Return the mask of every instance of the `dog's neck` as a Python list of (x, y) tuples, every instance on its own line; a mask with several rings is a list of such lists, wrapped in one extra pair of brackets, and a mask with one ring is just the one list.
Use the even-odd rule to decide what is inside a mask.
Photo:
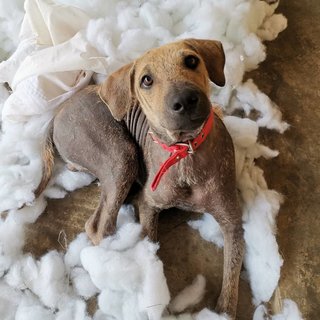
[(166, 135), (153, 129), (150, 125), (147, 119), (145, 114), (140, 106), (140, 105), (137, 101), (128, 111), (124, 119), (127, 128), (131, 135), (140, 147), (144, 148), (146, 142), (147, 136), (149, 131), (152, 131), (157, 138), (165, 143), (169, 145), (174, 143)]
[(181, 141), (176, 141), (173, 137), (169, 137), (166, 133), (162, 132), (151, 127), (149, 123), (145, 114), (140, 106), (141, 105), (137, 102), (129, 109), (124, 119), (127, 128), (133, 138), (141, 148), (144, 148), (146, 143), (148, 132), (152, 132), (154, 136), (156, 136), (159, 140), (168, 145), (172, 145)]
[(177, 137), (169, 136), (167, 132), (162, 132), (152, 127), (149, 122), (139, 103), (137, 101), (128, 111), (126, 115), (123, 119), (128, 130), (133, 138), (140, 147), (143, 148), (145, 147), (147, 136), (149, 132), (160, 141), (165, 144), (169, 146), (176, 144), (176, 143), (187, 142), (197, 136), (200, 131), (202, 126), (189, 137), (186, 141), (177, 139)]
[(136, 104), (128, 111), (124, 120), (128, 130), (134, 139), (138, 144), (141, 148), (145, 146), (146, 139), (149, 129), (150, 128), (146, 117), (139, 104)]

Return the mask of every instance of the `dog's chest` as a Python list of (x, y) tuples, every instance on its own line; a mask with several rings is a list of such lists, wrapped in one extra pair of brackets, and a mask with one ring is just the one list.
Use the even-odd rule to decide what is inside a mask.
[(161, 157), (155, 157), (151, 160), (153, 165), (149, 164), (149, 175), (146, 187), (149, 198), (152, 198), (153, 202), (163, 208), (178, 207), (188, 210), (195, 210), (203, 202), (205, 197), (207, 197), (206, 189), (206, 183), (212, 180), (208, 164), (205, 155), (200, 152), (199, 153), (191, 154), (170, 167), (162, 177), (156, 190), (151, 192), (150, 186), (165, 157), (169, 155), (161, 154)]
[(188, 189), (197, 184), (201, 178), (198, 173), (196, 169), (196, 167), (195, 160), (193, 155), (189, 155), (176, 164), (171, 168), (171, 172), (172, 178), (170, 179), (173, 183), (174, 182), (172, 187), (175, 188), (181, 188)]

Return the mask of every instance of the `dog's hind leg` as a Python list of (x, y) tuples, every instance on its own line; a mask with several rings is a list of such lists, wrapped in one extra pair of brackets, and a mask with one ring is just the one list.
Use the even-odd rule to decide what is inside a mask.
[(60, 155), (67, 163), (72, 164), (75, 168), (82, 171), (86, 170), (99, 179), (101, 186), (101, 194), (99, 206), (86, 224), (86, 230), (90, 239), (97, 245), (105, 236), (112, 234), (115, 230), (118, 211), (125, 200), (132, 185), (137, 176), (138, 172), (137, 145), (131, 137), (124, 123), (115, 120), (107, 107), (101, 100), (97, 92), (97, 86), (89, 86), (78, 93), (65, 102), (60, 111), (56, 116), (54, 121), (53, 138), (54, 143)]
[[(136, 161), (127, 157), (125, 163), (122, 163), (121, 168), (117, 167), (117, 170), (114, 171), (112, 175), (104, 175), (101, 179), (100, 175), (101, 189), (100, 202), (96, 210), (86, 223), (85, 228), (88, 235), (92, 242), (97, 245), (105, 237), (114, 233), (116, 229), (117, 218), (119, 209), (124, 202), (130, 190), (132, 184), (136, 178), (137, 168)], [(124, 159), (123, 154), (122, 156), (122, 162)]]

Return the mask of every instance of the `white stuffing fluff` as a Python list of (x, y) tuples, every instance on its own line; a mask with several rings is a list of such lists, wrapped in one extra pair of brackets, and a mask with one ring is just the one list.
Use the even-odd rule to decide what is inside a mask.
[(230, 318), (225, 314), (220, 315), (206, 308), (205, 308), (198, 313), (193, 315), (187, 314), (182, 314), (178, 316), (170, 316), (162, 318), (164, 320), (230, 320)]
[[(250, 80), (243, 83), (244, 73), (257, 67), (267, 57), (263, 40), (273, 40), (287, 25), (286, 18), (280, 14), (273, 14), (278, 4), (270, 5), (258, 0), (176, 0), (172, 1), (116, 0), (60, 0), (55, 3), (48, 0), (16, 0), (11, 2), (0, 0), (0, 61), (11, 54), (9, 59), (0, 63), (0, 307), (1, 319), (34, 320), (88, 320), (133, 319), (228, 320), (228, 315), (220, 315), (206, 308), (195, 314), (169, 314), (191, 308), (201, 300), (205, 289), (205, 279), (200, 275), (171, 302), (162, 263), (157, 256), (158, 245), (141, 238), (141, 226), (136, 224), (132, 206), (122, 206), (118, 217), (116, 234), (103, 240), (99, 246), (93, 247), (85, 234), (80, 234), (69, 244), (66, 254), (51, 251), (38, 260), (27, 253), (23, 253), (25, 225), (34, 222), (47, 206), (46, 198), (62, 198), (68, 192), (89, 184), (95, 179), (91, 175), (68, 171), (62, 161), (56, 160), (53, 177), (43, 195), (35, 201), (33, 192), (40, 181), (42, 172), (41, 147), (49, 124), (60, 104), (74, 93), (88, 84), (92, 76), (99, 82), (116, 69), (136, 58), (148, 49), (176, 40), (191, 37), (222, 40), (226, 57), (225, 71), (227, 83), (222, 89), (212, 85), (212, 101), (220, 105), (226, 114), (224, 121), (235, 143), (237, 180), (243, 211), (243, 226), (245, 231), (246, 251), (244, 264), (252, 290), (254, 303), (258, 306), (254, 319), (292, 320), (301, 318), (297, 306), (291, 300), (284, 300), (284, 308), (281, 314), (270, 317), (261, 303), (268, 302), (278, 284), (282, 262), (275, 236), (275, 221), (282, 198), (277, 192), (268, 189), (262, 170), (255, 165), (255, 159), (260, 157), (271, 158), (277, 156), (278, 152), (260, 144), (258, 140), (259, 127), (265, 127), (283, 133), (288, 127), (275, 104)], [(219, 226), (210, 214), (206, 212), (200, 220), (189, 222), (191, 227), (198, 230), (203, 238), (222, 248), (223, 239)], [(248, 117), (253, 110), (259, 113), (258, 120), (241, 119), (230, 114), (237, 109), (243, 110)], [(87, 313), (86, 300), (97, 295), (98, 308), (92, 318)], [(12, 92), (5, 86), (6, 82), (11, 86)]]
[(204, 213), (200, 220), (190, 221), (188, 223), (193, 229), (198, 230), (202, 238), (215, 244), (220, 248), (223, 247), (224, 242), (223, 235), (221, 231), (220, 227), (216, 220), (212, 217), (212, 215), (208, 213)]
[(1, 318), (4, 320), (10, 320), (15, 318), (15, 316), (17, 308), (21, 302), (21, 300), (23, 293), (20, 291), (18, 291), (8, 285), (1, 279), (0, 282), (0, 310)]
[(32, 205), (33, 206), (26, 206), (20, 209), (14, 209), (10, 211), (10, 216), (16, 223), (23, 224), (30, 223), (34, 223), (44, 210), (47, 204), (47, 203), (46, 199), (42, 196), (41, 196), (35, 200)]
[(8, 273), (5, 277), (6, 282), (11, 286), (17, 289), (23, 290), (28, 288), (29, 289), (40, 298), (41, 302), (46, 306), (50, 308), (57, 308), (59, 304), (63, 303), (64, 299), (68, 297), (69, 291), (65, 266), (61, 254), (55, 251), (51, 251), (42, 257), (40, 261), (37, 261), (32, 257), (28, 255), (23, 257), (12, 265)]
[(225, 314), (219, 315), (212, 311), (206, 308), (205, 308), (196, 315), (195, 320), (229, 320), (230, 318)]
[(136, 222), (135, 219), (134, 207), (131, 205), (122, 205), (122, 206), (119, 211), (117, 219), (117, 229), (128, 223), (132, 223)]
[[(262, 302), (267, 302), (271, 297), (280, 277), (280, 271), (283, 261), (278, 251), (278, 247), (275, 236), (275, 219), (280, 207), (282, 198), (277, 192), (268, 189), (261, 169), (255, 165), (254, 160), (261, 156), (267, 157), (277, 156), (276, 152), (257, 144), (257, 125), (252, 120), (233, 117), (226, 117), (225, 123), (235, 143), (237, 184), (241, 195), (243, 206), (243, 220), (244, 236), (246, 244), (246, 249), (244, 262), (248, 275), (253, 293), (254, 303), (258, 305)], [(237, 122), (238, 126), (234, 126)]]
[(4, 103), (7, 99), (9, 96), (10, 95), (8, 90), (7, 90), (3, 84), (0, 84), (0, 112), (1, 114), (4, 104)]
[(23, 9), (23, 0), (12, 1), (8, 2), (3, 0), (0, 3), (0, 61), (7, 57), (8, 53), (12, 53), (19, 43), (19, 39), (17, 36), (19, 32), (24, 14)]
[(71, 270), (70, 275), (70, 279), (72, 282), (75, 292), (80, 296), (87, 300), (88, 299), (94, 296), (98, 291), (96, 287), (93, 283), (91, 279), (89, 274), (83, 268), (79, 267), (76, 267)]
[(4, 222), (1, 218), (0, 223), (0, 276), (2, 277), (5, 273), (10, 267), (13, 262), (20, 256), (24, 242), (24, 232), (23, 225), (17, 223), (12, 219), (8, 219)]
[(238, 107), (245, 110), (248, 115), (252, 109), (254, 109), (260, 112), (261, 117), (257, 120), (257, 124), (261, 127), (264, 127), (277, 130), (282, 133), (290, 126), (285, 122), (281, 121), (282, 116), (280, 111), (276, 105), (272, 102), (268, 96), (259, 91), (257, 87), (250, 78), (247, 82), (241, 85), (237, 89), (234, 105)]
[(169, 307), (170, 311), (175, 313), (177, 312), (179, 313), (183, 311), (189, 307), (189, 305), (193, 306), (201, 301), (205, 293), (205, 291), (206, 279), (201, 275), (197, 275), (192, 284), (181, 291), (170, 303)]
[(36, 297), (31, 294), (26, 294), (22, 299), (15, 314), (15, 318), (13, 319), (20, 320), (27, 320), (33, 318), (31, 319), (38, 320), (51, 320), (55, 319), (54, 315), (53, 315), (52, 311), (44, 307), (43, 305), (39, 304), (39, 302), (36, 298)]
[(69, 271), (71, 281), (74, 289), (77, 294), (82, 297), (86, 300), (94, 296), (98, 291), (97, 287), (93, 283), (89, 275), (82, 266), (80, 256), (82, 249), (83, 249), (91, 245), (90, 241), (85, 233), (80, 233), (75, 240), (71, 242), (65, 255), (64, 256), (64, 262), (68, 271)]
[(90, 184), (95, 178), (89, 174), (81, 172), (75, 172), (68, 170), (65, 169), (65, 164), (64, 166), (61, 162), (58, 170), (57, 165), (56, 168), (55, 176), (52, 182), (56, 185), (54, 186), (60, 187), (68, 191), (73, 191), (83, 186), (86, 186)]
[(91, 320), (91, 318), (87, 313), (86, 309), (86, 305), (84, 301), (79, 299), (75, 299), (73, 300), (67, 300), (65, 304), (61, 307), (59, 311), (56, 315), (55, 320), (67, 320), (71, 319), (80, 320)]
[(273, 14), (273, 15), (269, 17), (265, 20), (263, 24), (257, 32), (257, 34), (261, 39), (270, 41), (275, 39), (278, 36), (279, 32), (283, 31), (287, 26), (287, 19), (281, 14)]
[(67, 267), (70, 268), (81, 266), (80, 254), (82, 250), (86, 247), (87, 247), (92, 244), (91, 243), (86, 234), (87, 233), (80, 233), (76, 238), (76, 239), (71, 242), (68, 247), (68, 249), (64, 257), (64, 261)]
[(81, 253), (81, 261), (85, 270), (87, 270), (94, 284), (101, 292), (98, 299), (98, 303), (101, 310), (105, 313), (117, 319), (160, 319), (164, 309), (168, 304), (170, 300), (170, 296), (164, 275), (162, 262), (157, 258), (156, 253), (158, 249), (158, 245), (150, 242), (146, 239), (139, 241), (141, 226), (137, 224), (129, 223), (120, 228), (116, 236), (110, 237), (106, 239), (98, 246), (84, 248)]

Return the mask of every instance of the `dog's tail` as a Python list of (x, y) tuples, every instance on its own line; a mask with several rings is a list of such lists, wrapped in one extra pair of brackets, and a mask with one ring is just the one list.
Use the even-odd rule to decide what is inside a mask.
[(42, 178), (37, 188), (34, 192), (36, 198), (40, 196), (45, 189), (52, 175), (52, 173), (54, 165), (54, 156), (53, 135), (53, 120), (52, 120), (49, 125), (42, 149), (41, 157), (43, 162), (42, 174)]

